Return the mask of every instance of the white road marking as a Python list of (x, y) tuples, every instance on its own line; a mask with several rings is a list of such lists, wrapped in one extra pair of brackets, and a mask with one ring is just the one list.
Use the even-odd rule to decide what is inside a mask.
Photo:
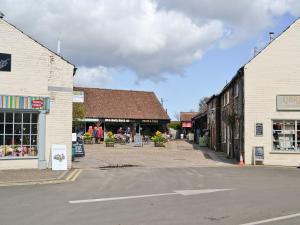
[(243, 225), (255, 225), (267, 223), (283, 220), (289, 219), (297, 217), (300, 217), (300, 213), (295, 213), (297, 214), (293, 214), (285, 216), (277, 217), (264, 220), (252, 222), (244, 224), (240, 224)]
[(217, 192), (228, 191), (233, 189), (204, 189), (202, 190), (182, 190), (174, 191), (174, 192), (184, 196), (194, 195), (203, 194)]
[(146, 195), (127, 196), (123, 197), (114, 197), (108, 198), (94, 199), (78, 200), (70, 201), (68, 202), (72, 204), (87, 203), (100, 202), (111, 201), (122, 200), (135, 199), (142, 198), (157, 197), (161, 196), (180, 195), (185, 196), (203, 194), (217, 192), (233, 190), (231, 189), (204, 189), (202, 190), (180, 190), (169, 193), (152, 194)]

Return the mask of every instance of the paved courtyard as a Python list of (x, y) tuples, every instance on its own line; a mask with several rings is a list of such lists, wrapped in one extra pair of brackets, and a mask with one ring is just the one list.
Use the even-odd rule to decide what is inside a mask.
[(223, 166), (232, 165), (233, 162), (220, 157), (212, 151), (206, 148), (201, 148), (182, 140), (168, 142), (164, 148), (154, 147), (152, 142), (142, 147), (135, 147), (131, 144), (123, 145), (116, 144), (114, 148), (107, 148), (104, 143), (91, 145), (85, 145), (86, 157), (77, 159), (73, 164), (73, 168), (83, 168), (83, 169), (104, 167), (125, 166), (135, 166), (155, 168), (182, 167), (194, 167), (217, 166)]

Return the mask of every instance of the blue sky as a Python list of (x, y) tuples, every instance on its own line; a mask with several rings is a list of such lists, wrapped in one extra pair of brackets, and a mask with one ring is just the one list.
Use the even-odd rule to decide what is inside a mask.
[(270, 31), (274, 32), (276, 37), (284, 30), (296, 19), (292, 16), (287, 14), (277, 19), (272, 27), (264, 30), (257, 36), (232, 47), (224, 49), (216, 48), (212, 49), (205, 54), (201, 60), (194, 62), (190, 67), (186, 68), (183, 76), (174, 76), (170, 77), (165, 81), (158, 83), (154, 83), (148, 80), (137, 84), (135, 74), (128, 72), (116, 73), (112, 80), (114, 81), (102, 86), (106, 88), (118, 89), (139, 90), (154, 91), (160, 100), (161, 97), (165, 100), (164, 104), (168, 111), (170, 117), (174, 118), (174, 114), (184, 111), (188, 111), (193, 110), (197, 111), (199, 99), (204, 96), (210, 96), (215, 93), (218, 93), (224, 86), (234, 76), (236, 71), (248, 61), (253, 55), (253, 50), (254, 46), (260, 46), (264, 43), (267, 44), (269, 40), (269, 33)]
[(88, 0), (84, 1), (72, 0), (0, 0), (0, 9), (5, 15), (5, 19), (13, 24), (35, 39), (56, 52), (57, 41), (61, 40), (61, 55), (74, 64), (78, 69), (74, 81), (74, 86), (133, 90), (154, 91), (158, 97), (164, 99), (164, 104), (172, 118), (181, 111), (197, 110), (199, 100), (203, 97), (218, 93), (229, 80), (235, 75), (236, 71), (252, 57), (254, 47), (262, 48), (268, 43), (270, 30), (274, 32), (276, 36), (289, 26), (294, 20), (300, 16), (300, 0), (292, 0), (179, 0)]

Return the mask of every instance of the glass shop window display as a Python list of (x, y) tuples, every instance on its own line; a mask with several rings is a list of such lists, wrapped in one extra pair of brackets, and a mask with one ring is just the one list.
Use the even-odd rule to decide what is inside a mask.
[(273, 122), (273, 149), (274, 151), (278, 150), (285, 151), (294, 151), (299, 150), (296, 148), (298, 140), (297, 134), (300, 127), (296, 125), (300, 123), (294, 120), (276, 120), (274, 121)]
[(0, 112), (0, 157), (33, 157), (37, 156), (37, 148), (38, 126), (38, 113), (26, 112)]

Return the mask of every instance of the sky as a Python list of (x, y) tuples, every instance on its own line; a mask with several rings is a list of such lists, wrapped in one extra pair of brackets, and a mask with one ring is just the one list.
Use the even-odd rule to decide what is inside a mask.
[(61, 55), (68, 60), (75, 64), (78, 69), (74, 81), (74, 86), (133, 90), (154, 91), (159, 99), (163, 98), (165, 107), (172, 119), (181, 111), (197, 111), (199, 100), (203, 97), (209, 96), (220, 91), (223, 87), (235, 74), (237, 70), (253, 57), (253, 51), (254, 47), (261, 49), (268, 43), (270, 30), (278, 35), (296, 19), (300, 16), (300, 0), (294, 0), (147, 0), (45, 0), (41, 1), (29, 0), (0, 0), (0, 11), (5, 14), (5, 19), (12, 23), (38, 41), (56, 52), (58, 39), (61, 43)]

